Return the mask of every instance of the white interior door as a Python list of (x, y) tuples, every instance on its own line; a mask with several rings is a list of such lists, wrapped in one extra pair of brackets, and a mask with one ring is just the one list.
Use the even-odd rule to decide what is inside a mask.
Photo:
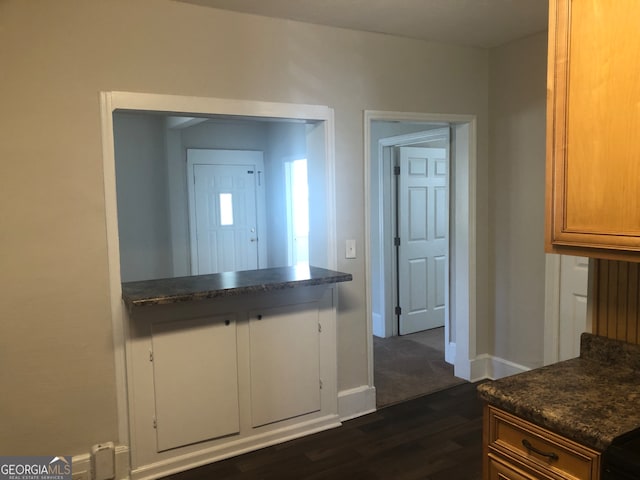
[(560, 291), (558, 351), (560, 361), (580, 356), (580, 335), (584, 332), (592, 330), (588, 324), (587, 309), (588, 275), (588, 258), (565, 255), (561, 255), (560, 260)]
[(248, 151), (199, 150), (188, 149), (190, 213), (191, 258), (192, 275), (198, 275), (231, 271), (249, 270), (261, 268), (260, 233), (265, 230), (261, 227), (259, 204), (264, 205), (264, 200), (258, 202), (259, 193), (264, 196), (262, 185), (262, 152)]
[(399, 243), (398, 252), (398, 271), (399, 334), (403, 335), (423, 330), (444, 326), (448, 308), (448, 174), (449, 166), (447, 149), (439, 148), (399, 147), (399, 160), (397, 218)]

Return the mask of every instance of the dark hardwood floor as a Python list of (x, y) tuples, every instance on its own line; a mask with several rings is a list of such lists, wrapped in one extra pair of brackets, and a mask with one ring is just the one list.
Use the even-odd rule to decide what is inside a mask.
[(180, 473), (164, 478), (168, 480), (225, 479), (292, 479), (382, 479), (481, 480), (482, 407), (476, 393), (476, 384), (466, 383), (439, 392), (381, 409), (374, 413), (344, 422), (343, 426)]

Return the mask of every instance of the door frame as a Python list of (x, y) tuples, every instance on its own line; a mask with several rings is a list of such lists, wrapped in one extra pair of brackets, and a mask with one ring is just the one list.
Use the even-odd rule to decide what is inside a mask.
[[(450, 164), (455, 176), (450, 183), (450, 218), (454, 220), (449, 224), (455, 231), (455, 238), (450, 237), (450, 282), (451, 308), (449, 336), (445, 338), (445, 360), (454, 365), (454, 374), (458, 377), (470, 380), (482, 375), (473, 368), (477, 356), (476, 341), (476, 246), (477, 122), (476, 115), (436, 114), (365, 110), (364, 115), (364, 152), (365, 220), (365, 247), (367, 252), (371, 252), (372, 237), (383, 235), (379, 228), (375, 233), (371, 227), (372, 200), (371, 193), (372, 174), (376, 173), (379, 189), (382, 178), (380, 161), (375, 172), (372, 163), (371, 138), (372, 121), (450, 124), (453, 133), (452, 146), (450, 154)], [(374, 259), (368, 254), (365, 258), (365, 281), (368, 366), (369, 387), (374, 387), (372, 295), (372, 282), (371, 265), (373, 261), (382, 262), (380, 258)], [(380, 202), (375, 205), (378, 215), (382, 214)]]
[[(235, 157), (239, 154), (247, 153), (252, 154), (261, 153), (261, 158), (259, 162), (253, 162), (258, 172), (257, 180), (255, 184), (256, 212), (256, 226), (258, 237), (258, 242), (257, 261), (258, 269), (267, 267), (267, 250), (266, 217), (265, 204), (266, 206), (264, 179), (264, 152), (260, 152), (255, 150), (236, 150), (193, 148), (187, 148), (187, 178), (189, 231), (190, 259), (190, 270), (192, 276), (194, 269), (194, 252), (196, 248), (196, 227), (195, 202), (195, 187), (193, 183), (190, 179), (194, 177), (194, 165), (198, 164), (215, 165), (223, 165), (242, 166), (249, 163)], [(203, 159), (195, 160), (189, 158), (189, 150), (210, 150), (220, 152), (230, 152), (231, 158), (225, 159), (224, 163), (219, 162), (209, 159)]]
[(127, 319), (126, 309), (122, 300), (122, 287), (117, 209), (113, 116), (115, 111), (161, 112), (174, 115), (193, 116), (223, 115), (261, 118), (272, 120), (279, 118), (305, 120), (321, 123), (324, 135), (324, 201), (326, 232), (325, 242), (327, 268), (337, 270), (337, 254), (335, 212), (335, 133), (334, 110), (326, 106), (225, 99), (218, 98), (112, 91), (102, 91), (100, 97), (103, 178), (104, 182), (106, 237), (107, 242), (109, 303), (113, 337), (118, 430), (118, 439), (121, 444), (130, 445), (130, 422), (128, 406), (126, 352), (130, 344), (131, 335)]

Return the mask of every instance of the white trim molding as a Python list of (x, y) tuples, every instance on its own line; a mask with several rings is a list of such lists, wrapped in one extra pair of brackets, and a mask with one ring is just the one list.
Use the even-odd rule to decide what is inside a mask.
[(374, 412), (376, 409), (376, 395), (374, 387), (367, 385), (362, 386), (338, 392), (338, 414), (341, 420), (344, 421)]
[[(85, 453), (72, 457), (72, 471), (74, 479), (89, 480), (95, 478), (95, 474), (92, 472), (91, 461), (91, 453)], [(115, 445), (115, 475), (114, 480), (128, 480), (129, 478), (130, 465), (129, 458), (129, 447), (122, 445)]]
[(471, 376), (470, 380), (474, 382), (486, 379), (495, 380), (531, 370), (528, 367), (497, 357), (486, 354), (483, 354), (476, 357), (471, 363)]
[(243, 439), (226, 443), (219, 447), (212, 447), (181, 454), (168, 459), (146, 464), (132, 470), (130, 476), (131, 480), (153, 480), (215, 462), (267, 447), (341, 426), (341, 423), (337, 415), (329, 415), (316, 419), (279, 428), (254, 437), (249, 440)]

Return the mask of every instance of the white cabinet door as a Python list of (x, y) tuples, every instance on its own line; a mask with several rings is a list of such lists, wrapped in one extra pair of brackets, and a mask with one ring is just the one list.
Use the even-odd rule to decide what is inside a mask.
[(152, 351), (149, 356), (153, 364), (153, 378), (155, 394), (157, 450), (159, 452), (237, 433), (240, 429), (239, 420), (237, 353), (236, 340), (236, 322), (232, 316), (213, 317), (153, 323), (151, 329)]
[(317, 302), (257, 310), (250, 313), (249, 327), (250, 341), (250, 371), (252, 426), (256, 427), (314, 412), (321, 409), (320, 392), (319, 308)]

